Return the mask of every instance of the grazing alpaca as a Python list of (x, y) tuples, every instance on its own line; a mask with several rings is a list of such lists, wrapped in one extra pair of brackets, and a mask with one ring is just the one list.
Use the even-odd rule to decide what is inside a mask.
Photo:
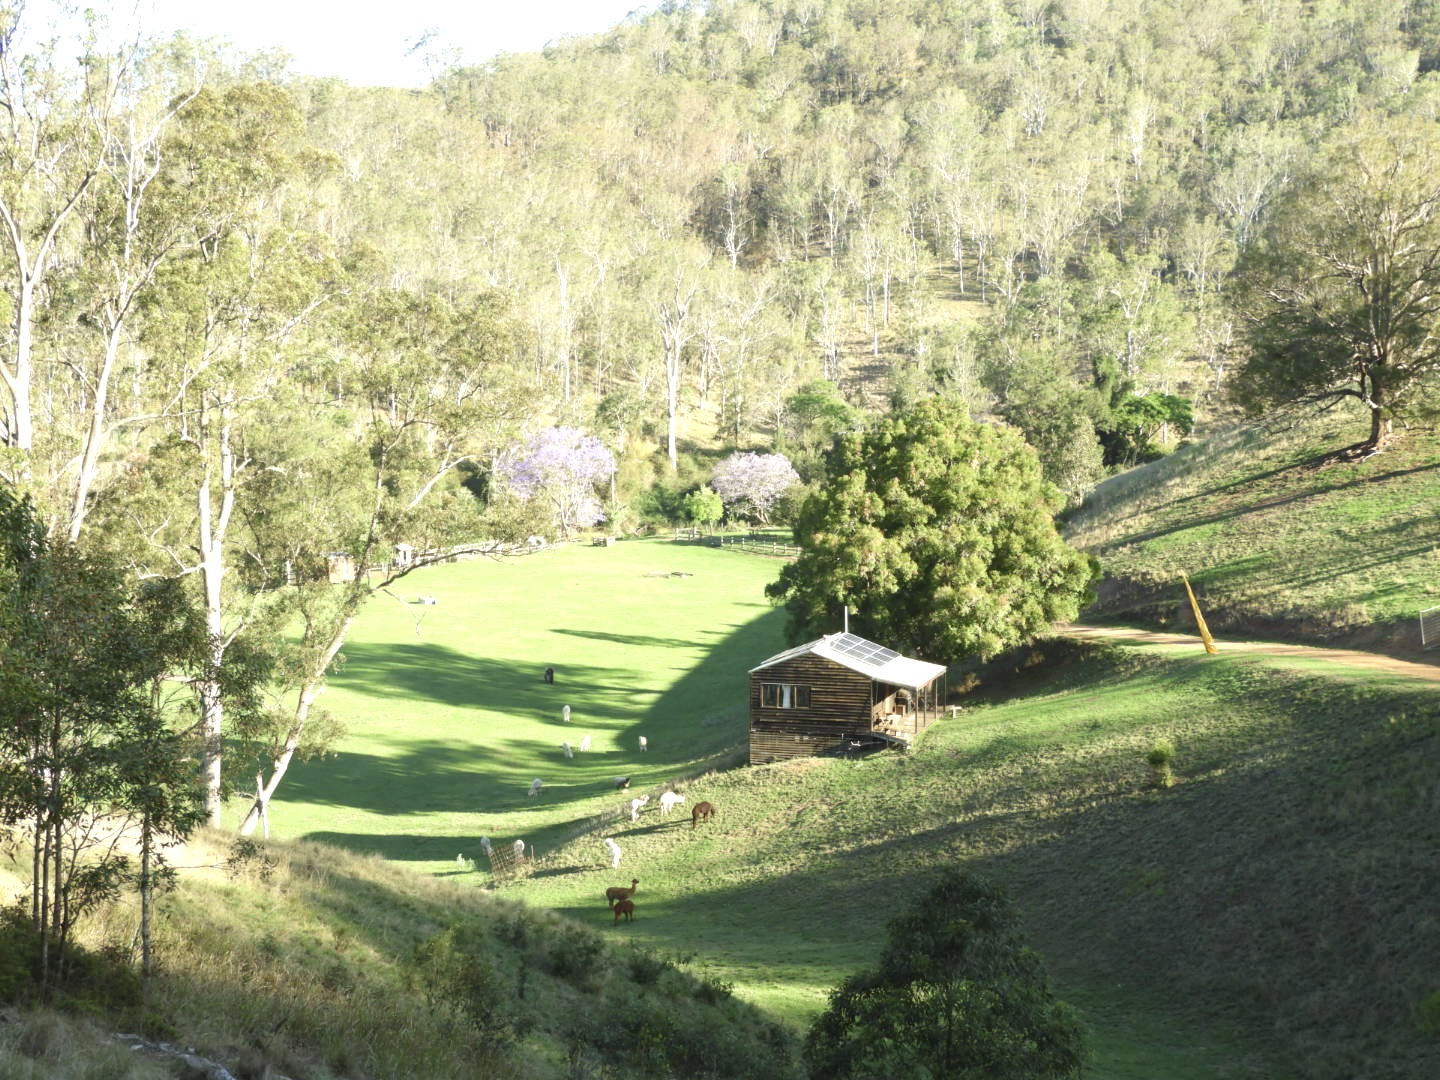
[(591, 742), (591, 737), (587, 735), (581, 739), (579, 749), (583, 752), (587, 752), (590, 750)]
[(631, 887), (615, 886), (607, 888), (606, 893), (607, 905), (613, 906), (615, 902), (630, 899), (638, 889), (638, 879), (632, 879)]
[(692, 811), (692, 830), (700, 820), (705, 820), (711, 818), (715, 812), (714, 806), (708, 801), (697, 803)]
[(530, 781), (530, 794), (524, 797), (531, 799), (540, 794), (540, 789), (545, 786), (545, 782), (538, 777)]
[(660, 795), (659, 799), (662, 816), (668, 816), (668, 813), (677, 805), (685, 801), (685, 796), (672, 791), (666, 791)]
[(633, 916), (635, 908), (634, 902), (628, 899), (624, 899), (616, 903), (613, 910), (615, 914), (614, 921), (618, 923), (622, 915), (625, 917), (626, 921), (633, 921)]
[(632, 799), (630, 803), (631, 817), (632, 821), (638, 821), (639, 812), (649, 801), (649, 794)]
[(615, 786), (617, 790), (623, 790), (628, 788), (630, 783), (630, 779), (629, 775), (624, 777), (615, 778)]
[(561, 747), (565, 757), (568, 760), (573, 758), (573, 754), (571, 746), (568, 742), (562, 742)]

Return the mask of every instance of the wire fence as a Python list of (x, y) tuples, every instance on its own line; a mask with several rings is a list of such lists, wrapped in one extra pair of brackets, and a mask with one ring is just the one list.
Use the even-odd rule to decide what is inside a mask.
[(1440, 605), (1422, 611), (1419, 616), (1422, 642), (1422, 648), (1427, 650), (1440, 647)]

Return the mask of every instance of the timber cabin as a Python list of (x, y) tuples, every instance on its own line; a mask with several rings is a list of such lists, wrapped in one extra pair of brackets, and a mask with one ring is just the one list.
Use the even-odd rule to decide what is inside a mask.
[(940, 715), (946, 691), (946, 666), (906, 657), (851, 633), (835, 633), (773, 656), (749, 671), (750, 721), (749, 763), (760, 764), (796, 757), (809, 756), (881, 740), (905, 746)]

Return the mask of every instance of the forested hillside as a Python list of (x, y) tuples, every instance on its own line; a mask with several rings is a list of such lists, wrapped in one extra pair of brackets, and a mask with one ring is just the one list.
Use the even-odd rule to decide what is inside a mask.
[[(92, 54), (88, 85), (69, 51), (25, 38), (25, 19), (8, 15), (7, 286), (10, 302), (4, 444), (31, 457), (6, 473), (32, 476), (71, 533), (157, 462), (152, 447), (189, 434), (176, 415), (200, 411), (195, 369), (225, 355), (227, 424), (253, 461), (300, 452), (260, 442), (279, 414), (336, 417), (345, 443), (367, 384), (364, 353), (484, 367), (489, 424), (468, 434), (480, 462), (533, 425), (564, 422), (594, 432), (621, 454), (618, 516), (627, 523), (666, 510), (644, 495), (656, 472), (637, 458), (661, 444), (673, 466), (685, 447), (805, 446), (812, 417), (798, 391), (822, 378), (868, 408), (945, 387), (1020, 425), (1072, 497), (1112, 467), (1149, 454), (1219, 408), (1241, 334), (1226, 286), (1236, 264), (1264, 233), (1271, 211), (1328, 144), (1401, 115), (1434, 121), (1440, 20), (1429, 3), (980, 3), (796, 1), (660, 5), (601, 35), (443, 75), (429, 91), (390, 91), (285, 79), (273, 58), (249, 61), (182, 40)], [(440, 355), (443, 341), (484, 344), (486, 356)]]

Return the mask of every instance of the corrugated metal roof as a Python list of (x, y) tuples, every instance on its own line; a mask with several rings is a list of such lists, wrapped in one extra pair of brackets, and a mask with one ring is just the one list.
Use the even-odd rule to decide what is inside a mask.
[(946, 672), (945, 666), (902, 656), (894, 651), (849, 633), (839, 633), (829, 635), (773, 656), (751, 669), (753, 673), (805, 654), (813, 653), (881, 682), (913, 690), (918, 690)]

